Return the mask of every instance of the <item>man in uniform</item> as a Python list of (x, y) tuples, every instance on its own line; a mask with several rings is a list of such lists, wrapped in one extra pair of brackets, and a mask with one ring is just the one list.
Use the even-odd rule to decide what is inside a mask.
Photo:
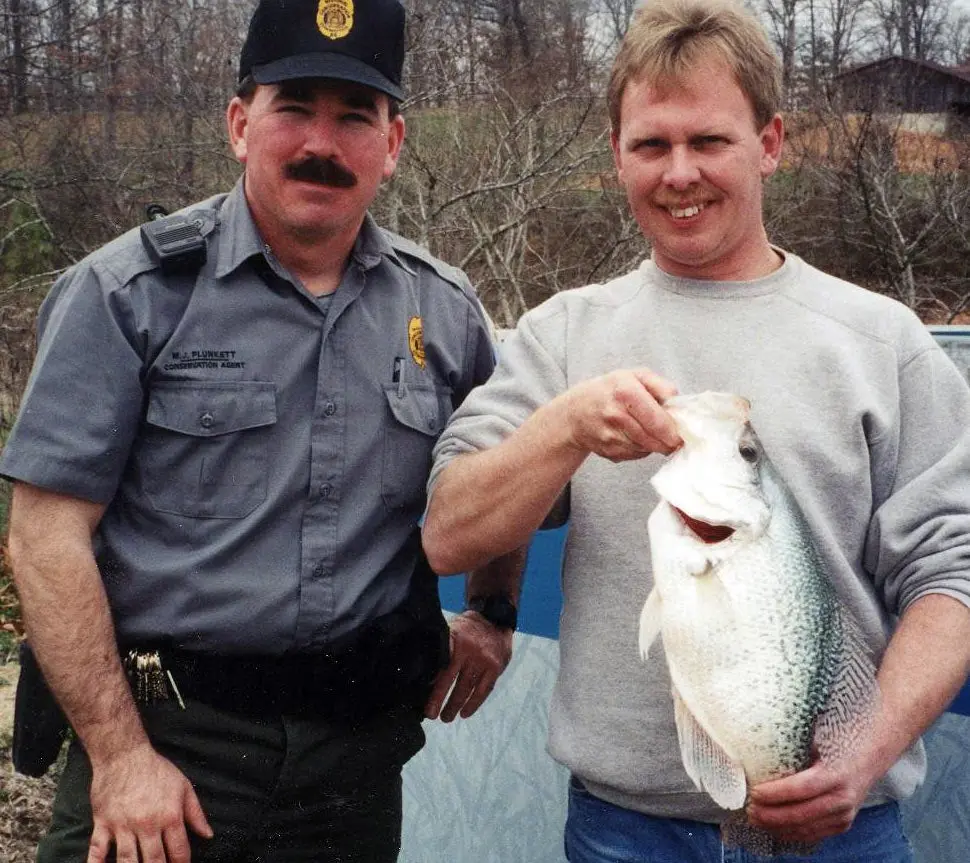
[[(451, 662), (433, 574), (421, 556), (418, 529), (432, 447), (451, 412), (493, 369), (488, 322), (464, 275), (376, 225), (366, 212), (382, 181), (394, 172), (406, 128), (398, 110), (404, 49), (404, 11), (398, 0), (261, 0), (241, 54), (239, 91), (227, 110), (229, 138), (245, 174), (232, 191), (113, 241), (72, 268), (55, 285), (41, 312), (39, 355), (0, 468), (15, 484), (8, 542), (29, 636), (44, 674), (76, 733), (39, 861), (143, 861), (395, 861), (401, 840), (401, 766), (423, 745), (422, 715), (471, 715), (510, 658), (512, 621), (468, 611), (453, 623)], [(514, 557), (471, 576), (471, 592), (516, 596), (519, 560)]]
[[(504, 344), (496, 373), (460, 407), (437, 445), (424, 536), (430, 563), (442, 573), (476, 565), (525, 542), (558, 500), (567, 500), (571, 523), (565, 556), (559, 674), (550, 711), (549, 752), (572, 771), (565, 839), (570, 863), (647, 860), (665, 863), (715, 863), (755, 859), (722, 844), (717, 824), (725, 815), (689, 778), (682, 763), (669, 676), (664, 661), (641, 662), (637, 648), (638, 612), (652, 587), (646, 519), (658, 501), (649, 479), (681, 439), (662, 402), (676, 392), (718, 390), (750, 397), (754, 429), (806, 515), (833, 586), (854, 613), (879, 660), (880, 707), (864, 747), (751, 789), (747, 815), (753, 825), (786, 842), (819, 846), (810, 859), (826, 863), (903, 863), (911, 859), (895, 802), (911, 793), (926, 771), (920, 735), (953, 698), (970, 671), (970, 399), (965, 382), (914, 315), (894, 301), (833, 278), (770, 243), (762, 220), (762, 183), (779, 166), (783, 136), (779, 63), (760, 24), (737, 0), (646, 0), (632, 21), (613, 69), (608, 98), (618, 176), (653, 254), (636, 270), (606, 283), (560, 293), (525, 316)], [(730, 756), (712, 747), (702, 757), (730, 762)]]

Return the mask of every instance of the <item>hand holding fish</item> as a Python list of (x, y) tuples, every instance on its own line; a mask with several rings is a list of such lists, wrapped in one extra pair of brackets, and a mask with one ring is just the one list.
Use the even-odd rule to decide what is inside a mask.
[(846, 832), (852, 825), (871, 787), (885, 771), (881, 766), (874, 771), (875, 760), (859, 753), (857, 758), (834, 761), (817, 761), (808, 768), (786, 777), (761, 783), (749, 789), (750, 801), (746, 809), (749, 822), (756, 827), (766, 830), (786, 842), (810, 846), (828, 837)]
[(663, 402), (677, 393), (676, 387), (646, 368), (615, 371), (576, 385), (561, 396), (565, 410), (572, 444), (576, 449), (597, 454), (614, 462), (641, 458), (653, 452), (668, 454), (680, 446), (680, 437), (673, 421), (662, 406)]
[(758, 783), (751, 788), (747, 816), (753, 824), (779, 837), (803, 837), (802, 845), (845, 830), (857, 813), (868, 789), (879, 780), (906, 749), (911, 746), (947, 706), (966, 679), (970, 662), (970, 615), (961, 603), (945, 595), (929, 594), (907, 607), (880, 661), (878, 705), (874, 705), (871, 725), (856, 747), (838, 757), (821, 758), (805, 769), (784, 778)]

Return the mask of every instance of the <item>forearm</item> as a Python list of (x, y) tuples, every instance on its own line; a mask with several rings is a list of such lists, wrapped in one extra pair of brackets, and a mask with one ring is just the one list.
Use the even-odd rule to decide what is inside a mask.
[(880, 707), (871, 754), (876, 779), (880, 778), (913, 742), (925, 731), (946, 708), (970, 674), (970, 610), (955, 599), (939, 594), (931, 594), (920, 599), (907, 609), (890, 641), (879, 668)]
[(522, 575), (525, 565), (527, 553), (527, 546), (523, 546), (497, 558), (470, 572), (466, 580), (466, 598), (501, 594), (508, 595), (518, 607), (522, 584)]
[(11, 514), (9, 542), (14, 580), (21, 600), (25, 623), (30, 641), (48, 683), (95, 766), (148, 742), (119, 659), (108, 603), (89, 539), (101, 510), (95, 505), (20, 488), (16, 489)]
[(440, 574), (450, 574), (474, 569), (499, 556), (526, 545), (589, 452), (574, 445), (570, 437), (561, 399), (557, 399), (535, 411), (524, 424), (499, 445), (481, 452), (457, 457), (443, 471), (433, 492), (423, 530), (423, 542), (431, 567)]

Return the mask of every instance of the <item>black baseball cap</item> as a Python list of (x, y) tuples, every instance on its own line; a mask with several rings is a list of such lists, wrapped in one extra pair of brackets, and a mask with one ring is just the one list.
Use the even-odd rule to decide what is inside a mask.
[(251, 75), (258, 84), (272, 84), (298, 78), (331, 78), (359, 83), (385, 93), (397, 100), (404, 99), (401, 83), (405, 46), (405, 10), (400, 0), (260, 0), (251, 20), (240, 58), (239, 81)]

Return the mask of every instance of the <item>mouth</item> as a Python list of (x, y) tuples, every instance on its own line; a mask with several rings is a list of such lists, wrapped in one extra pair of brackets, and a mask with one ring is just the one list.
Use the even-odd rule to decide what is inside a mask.
[(697, 203), (686, 206), (662, 206), (674, 220), (686, 220), (697, 216), (708, 206), (704, 203)]
[(703, 542), (707, 544), (714, 544), (724, 541), (734, 534), (735, 529), (727, 525), (712, 524), (695, 519), (676, 507), (672, 507), (681, 519), (687, 528)]

